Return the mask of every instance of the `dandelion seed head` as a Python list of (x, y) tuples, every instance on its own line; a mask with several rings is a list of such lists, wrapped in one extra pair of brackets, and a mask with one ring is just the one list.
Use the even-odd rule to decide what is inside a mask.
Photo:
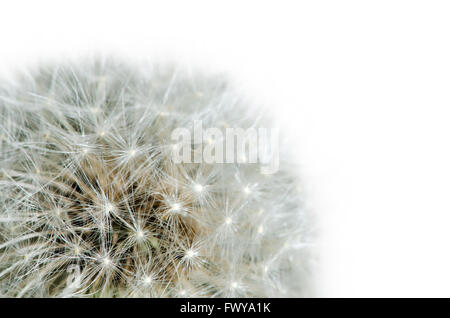
[[(134, 66), (129, 63), (100, 58), (64, 64), (47, 64), (30, 71), (14, 83), (0, 82), (0, 295), (8, 297), (168, 297), (186, 296), (213, 297), (241, 296), (245, 297), (300, 296), (310, 295), (311, 242), (314, 238), (310, 219), (303, 206), (304, 193), (296, 191), (302, 182), (288, 156), (288, 149), (280, 148), (280, 170), (272, 175), (262, 175), (258, 165), (239, 164), (250, 161), (248, 155), (237, 153), (235, 163), (176, 163), (172, 156), (187, 149), (192, 158), (198, 149), (171, 136), (177, 127), (189, 129), (197, 119), (212, 128), (269, 128), (272, 122), (258, 107), (239, 95), (236, 88), (221, 77), (186, 71), (177, 66), (152, 64)], [(219, 147), (225, 137), (209, 135), (194, 145)], [(79, 265), (81, 281), (72, 285), (71, 268)], [(266, 275), (270, 263), (270, 272), (278, 275)]]

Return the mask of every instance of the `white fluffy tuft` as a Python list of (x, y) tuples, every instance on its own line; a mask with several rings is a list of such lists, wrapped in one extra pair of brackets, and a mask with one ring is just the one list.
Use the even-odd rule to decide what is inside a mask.
[(259, 111), (251, 108), (220, 78), (187, 73), (171, 66), (146, 66), (139, 68), (115, 61), (91, 60), (80, 63), (43, 67), (23, 76), (15, 83), (3, 83), (0, 88), (0, 295), (14, 297), (253, 297), (304, 296), (310, 294), (310, 262), (311, 224), (302, 204), (298, 189), (299, 179), (291, 166), (284, 162), (285, 155), (281, 153), (281, 166), (277, 173), (268, 177), (261, 174), (258, 164), (175, 164), (170, 157), (174, 145), (169, 136), (176, 127), (191, 127), (194, 120), (202, 120), (204, 127), (268, 127)]

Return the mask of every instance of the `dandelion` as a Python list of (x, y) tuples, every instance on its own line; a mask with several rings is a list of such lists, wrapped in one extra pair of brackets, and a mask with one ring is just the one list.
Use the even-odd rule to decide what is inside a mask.
[[(70, 64), (42, 66), (12, 82), (0, 82), (0, 296), (11, 297), (268, 297), (289, 297), (311, 295), (312, 223), (302, 201), (303, 193), (298, 192), (301, 182), (286, 150), (282, 149), (280, 169), (268, 178), (260, 173), (260, 163), (249, 163), (245, 154), (239, 157), (244, 163), (174, 163), (171, 152), (180, 148), (170, 137), (176, 127), (192, 127), (192, 122), (201, 120), (206, 127), (268, 127), (270, 122), (260, 109), (247, 104), (223, 78), (181, 71), (169, 65), (134, 66), (114, 60), (91, 59)], [(216, 144), (217, 140), (209, 137), (204, 145)]]

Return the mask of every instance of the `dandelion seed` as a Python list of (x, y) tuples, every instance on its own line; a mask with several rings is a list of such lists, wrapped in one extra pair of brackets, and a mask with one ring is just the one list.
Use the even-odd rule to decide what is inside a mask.
[(225, 223), (226, 225), (230, 225), (232, 222), (232, 218), (230, 217), (226, 217), (225, 219)]
[(171, 211), (175, 212), (179, 212), (181, 208), (181, 204), (179, 203), (175, 203), (171, 205)]
[(145, 235), (144, 231), (140, 230), (139, 230), (137, 231), (136, 232), (136, 237), (138, 241), (142, 241), (145, 237)]
[(199, 193), (200, 192), (204, 191), (203, 190), (203, 186), (201, 184), (197, 184), (194, 186), (194, 190)]
[(190, 249), (186, 251), (185, 257), (189, 259), (190, 259), (196, 256), (197, 254), (197, 252), (192, 249)]
[(112, 263), (111, 259), (108, 257), (104, 257), (102, 260), (102, 262), (105, 267), (109, 267)]
[(262, 234), (264, 230), (263, 226), (261, 224), (259, 227), (258, 225), (257, 232), (258, 234)]
[(153, 279), (151, 276), (146, 276), (145, 278), (144, 276), (143, 283), (146, 285), (150, 285), (152, 283)]
[(109, 214), (114, 212), (115, 211), (115, 207), (112, 203), (108, 202), (107, 202), (104, 207), (104, 210), (105, 214), (109, 215)]

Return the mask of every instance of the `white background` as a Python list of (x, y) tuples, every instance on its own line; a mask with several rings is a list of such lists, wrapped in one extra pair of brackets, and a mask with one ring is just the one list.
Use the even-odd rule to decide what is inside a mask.
[(299, 152), (311, 195), (310, 203), (323, 220), (322, 253), (322, 271), (319, 276), (319, 296), (450, 296), (450, 123), (450, 3), (445, 1), (213, 1), (79, 1), (11, 1), (0, 6), (0, 67), (2, 71), (24, 67), (38, 60), (102, 52), (144, 59), (169, 58), (208, 69), (227, 71), (252, 96), (274, 106), (282, 123), (295, 137), (292, 147)]

